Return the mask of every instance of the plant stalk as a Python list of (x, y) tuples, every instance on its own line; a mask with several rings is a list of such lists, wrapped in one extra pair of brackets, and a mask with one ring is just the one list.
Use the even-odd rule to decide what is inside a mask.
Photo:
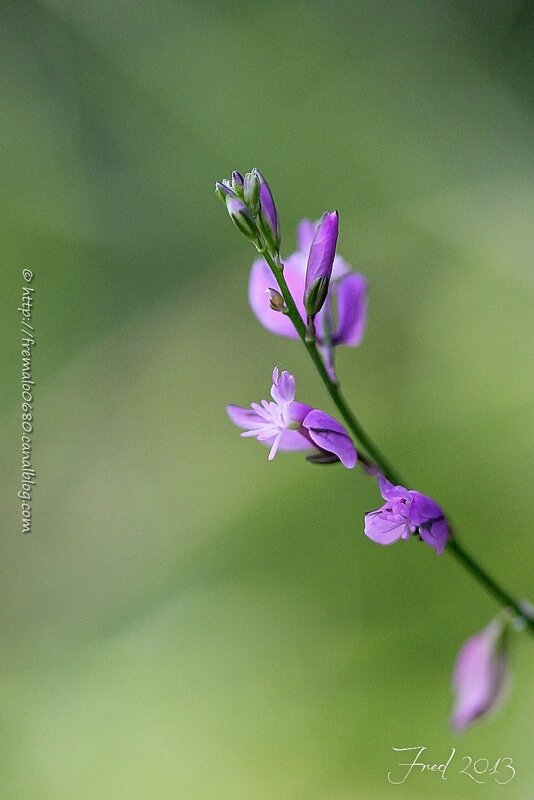
[[(309, 354), (326, 389), (345, 422), (359, 443), (388, 480), (395, 484), (406, 485), (400, 476), (368, 434), (357, 419), (343, 396), (337, 383), (331, 379), (315, 342), (309, 335), (310, 327), (306, 325), (300, 315), (283, 274), (283, 264), (272, 256), (268, 249), (263, 249), (261, 254), (270, 268), (278, 284), (287, 309), (284, 313), (288, 316)], [(504, 607), (512, 610), (525, 624), (527, 630), (534, 636), (534, 618), (480, 566), (465, 550), (454, 535), (449, 539), (446, 548), (467, 571)]]

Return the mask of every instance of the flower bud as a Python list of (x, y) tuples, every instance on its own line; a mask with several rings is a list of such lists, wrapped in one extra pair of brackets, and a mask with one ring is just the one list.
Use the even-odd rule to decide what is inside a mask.
[(245, 174), (244, 183), (244, 200), (251, 210), (253, 214), (258, 214), (260, 207), (260, 181), (257, 174), (253, 172)]
[(238, 186), (243, 186), (243, 177), (239, 171), (235, 170), (232, 173), (232, 183), (235, 188), (236, 184)]
[(216, 182), (215, 187), (215, 193), (218, 199), (225, 201), (229, 197), (236, 197), (235, 193), (229, 184), (229, 182), (225, 180), (221, 182)]
[(284, 301), (283, 297), (280, 292), (272, 288), (268, 288), (266, 291), (269, 297), (270, 307), (273, 311), (284, 313), (288, 311)]
[(247, 238), (256, 243), (258, 240), (258, 231), (251, 213), (245, 204), (238, 198), (234, 196), (228, 196), (226, 199), (226, 206), (229, 214), (235, 224)]
[(456, 730), (463, 730), (477, 719), (493, 710), (498, 704), (503, 695), (507, 684), (508, 672), (508, 623), (497, 617), (481, 631), (468, 639), (461, 648), (456, 661), (453, 678), (453, 686), (455, 694), (455, 705), (452, 716), (451, 723)]
[(326, 300), (334, 261), (338, 234), (338, 228), (339, 220), (337, 211), (325, 212), (318, 225), (309, 252), (305, 281), (304, 304), (308, 316), (313, 317), (319, 312)]
[(256, 175), (260, 185), (259, 194), (259, 198), (260, 206), (258, 218), (258, 225), (265, 241), (271, 252), (277, 253), (280, 245), (280, 235), (277, 211), (270, 188), (263, 175), (258, 169), (255, 168), (251, 171)]
[(238, 171), (234, 170), (232, 173), (232, 181), (231, 185), (234, 192), (240, 199), (243, 199), (243, 176)]

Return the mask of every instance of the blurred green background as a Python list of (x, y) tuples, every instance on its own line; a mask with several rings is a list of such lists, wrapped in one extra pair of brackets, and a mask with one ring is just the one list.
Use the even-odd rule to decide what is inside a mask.
[[(301, 347), (260, 329), (247, 306), (246, 287), (253, 254), (213, 196), (213, 180), (258, 165), (270, 179), (281, 214), (285, 254), (293, 250), (296, 221), (336, 206), (341, 214), (340, 253), (370, 279), (370, 319), (363, 347), (338, 353), (343, 385), (359, 416), (412, 483), (445, 505), (469, 547), (509, 587), (532, 600), (532, 529), (528, 511), (534, 440), (532, 402), (533, 280), (533, 3), (516, 0), (374, 2), (107, 2), (6, 0), (2, 5), (3, 243), (1, 449), (2, 551), (0, 561), (1, 795), (12, 800), (250, 800), (348, 800), (380, 798), (527, 797), (533, 792), (532, 733), (534, 646), (524, 637), (515, 643), (513, 691), (501, 714), (458, 738), (448, 730), (451, 668), (459, 645), (493, 616), (497, 607), (446, 554), (440, 559), (416, 542), (380, 549), (362, 536), (362, 514), (380, 502), (374, 483), (355, 471), (312, 468), (297, 454), (281, 455), (269, 465), (264, 447), (240, 439), (223, 406), (266, 397), (275, 363), (296, 373), (300, 399), (333, 411)], [(23, 266), (33, 270), (36, 386), (33, 462), (38, 474), (31, 537), (20, 533), (20, 350), (19, 313)], [(391, 748), (428, 745), (430, 759), (442, 762), (456, 746), (459, 754), (446, 784), (435, 775), (414, 775), (402, 786), (390, 786), (386, 776), (398, 760)], [(462, 757), (513, 757), (518, 775), (506, 788), (457, 775)]]

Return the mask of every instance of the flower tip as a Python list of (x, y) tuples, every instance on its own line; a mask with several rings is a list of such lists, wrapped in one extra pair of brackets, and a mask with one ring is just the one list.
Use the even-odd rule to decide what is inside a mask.
[[(259, 169), (254, 167), (251, 174), (253, 179), (252, 184), (257, 183), (258, 199), (259, 204), (258, 211), (258, 224), (266, 244), (272, 253), (278, 253), (280, 245), (280, 231), (277, 211), (275, 203), (270, 187), (263, 174)], [(256, 192), (256, 186), (253, 191)]]
[(314, 317), (321, 309), (327, 297), (336, 251), (338, 232), (338, 216), (336, 211), (324, 213), (316, 229), (310, 248), (306, 270), (304, 300), (305, 310), (309, 317)]
[(466, 640), (459, 651), (454, 668), (453, 677), (453, 688), (455, 696), (455, 703), (450, 720), (451, 727), (458, 731), (463, 731), (478, 719), (495, 711), (502, 704), (509, 681), (508, 652), (508, 633), (509, 623), (498, 617), (488, 624), (483, 630)]
[(224, 182), (216, 181), (215, 186), (215, 193), (218, 199), (225, 201), (227, 197), (231, 197), (235, 196), (231, 188)]

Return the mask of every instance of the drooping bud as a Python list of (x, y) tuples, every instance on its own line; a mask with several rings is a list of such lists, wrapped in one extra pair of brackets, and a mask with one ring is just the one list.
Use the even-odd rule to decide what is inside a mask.
[(244, 198), (245, 202), (251, 210), (254, 215), (258, 214), (260, 207), (260, 181), (257, 174), (255, 172), (245, 173), (244, 184)]
[(462, 647), (458, 655), (454, 669), (453, 680), (453, 687), (455, 695), (455, 703), (450, 724), (457, 730), (463, 730), (477, 719), (495, 709), (502, 697), (507, 684), (508, 672), (508, 622), (498, 617), (478, 633), (469, 638)]
[(271, 288), (267, 288), (266, 292), (269, 298), (270, 308), (274, 311), (285, 313), (287, 312), (287, 307), (281, 294), (278, 290)]
[(247, 238), (256, 243), (258, 240), (258, 231), (255, 223), (250, 211), (244, 203), (238, 198), (234, 196), (228, 196), (226, 199), (226, 206), (229, 214), (235, 224)]
[(321, 309), (327, 296), (335, 255), (338, 233), (339, 220), (337, 211), (324, 213), (317, 227), (310, 249), (307, 266), (305, 283), (304, 302), (305, 309), (309, 317), (314, 317)]
[(280, 242), (280, 235), (278, 217), (276, 208), (270, 187), (262, 174), (258, 169), (255, 168), (251, 171), (257, 176), (260, 185), (259, 196), (260, 207), (258, 218), (258, 225), (265, 241), (272, 253), (278, 253)]

